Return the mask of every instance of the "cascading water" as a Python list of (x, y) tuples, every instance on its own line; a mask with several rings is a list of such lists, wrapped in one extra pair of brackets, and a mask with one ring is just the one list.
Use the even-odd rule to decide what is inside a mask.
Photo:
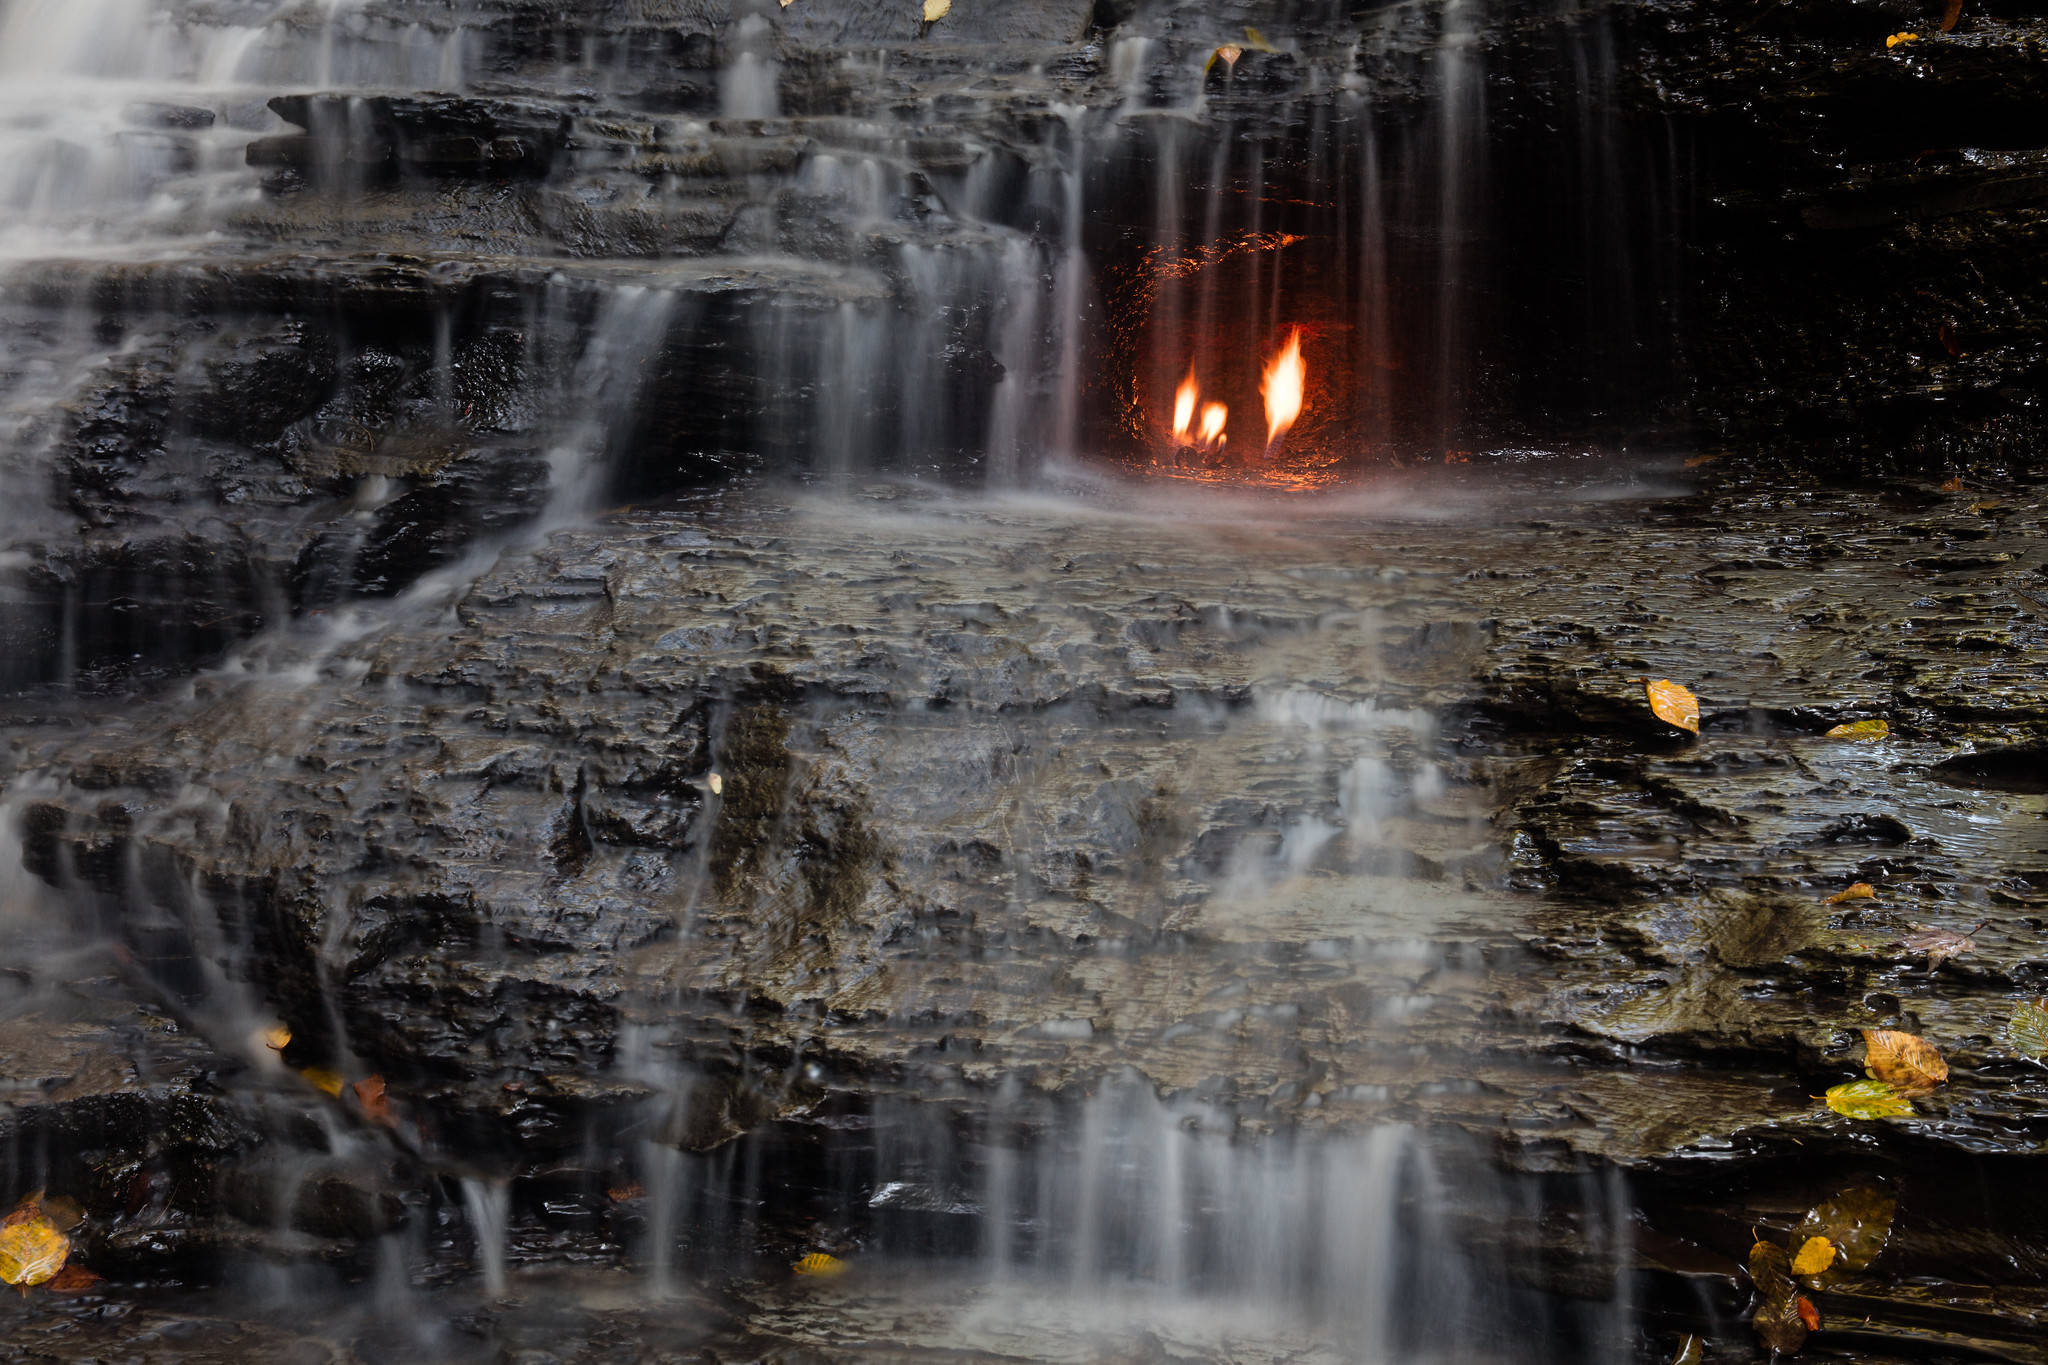
[[(1605, 123), (1614, 56), (1597, 18), (1564, 37), (1571, 185), (1496, 172), (1544, 137), (1490, 123), (1487, 4), (1461, 0), (1251, 30), (1227, 7), (1161, 6), (1101, 45), (1088, 4), (931, 19), (815, 0), (742, 4), (720, 25), (592, 3), (547, 30), (522, 6), (0, 2), (0, 467), (5, 683), (23, 718), (5, 802), (0, 912), (27, 925), (0, 980), (5, 1023), (23, 1033), (82, 998), (150, 1103), (200, 1115), (133, 1161), (62, 1106), (67, 1078), (0, 1132), (9, 1187), (92, 1190), (88, 1246), (114, 1282), (190, 1274), (267, 1305), (306, 1296), (321, 1323), (443, 1353), (480, 1316), (514, 1349), (522, 1300), (655, 1315), (621, 1330), (721, 1350), (758, 1337), (1083, 1360), (1163, 1341), (1226, 1360), (1241, 1342), (1364, 1362), (1632, 1358), (1635, 1261), (1626, 1186), (1496, 1169), (1485, 1139), (1516, 1033), (1477, 1002), (1520, 949), (1493, 928), (1492, 838), (1437, 724), (1430, 670), (1468, 659), (1401, 584), (1446, 566), (1403, 567), (1339, 515), (1300, 526), (1260, 504), (1155, 505), (1099, 469), (1323, 486), (1377, 462), (1642, 415), (1608, 407), (1663, 299), (1608, 286), (1655, 275), (1650, 235), (1611, 215), (1646, 140)], [(1574, 197), (1586, 214), (1578, 313), (1498, 263), (1503, 226)], [(1496, 1226), (1569, 1223), (1572, 1244), (1523, 1264), (1492, 1241)], [(1168, 418), (1185, 376), (1227, 414), (1202, 444)], [(1564, 327), (1540, 374), (1504, 377), (1509, 352)], [(1272, 419), (1272, 359), (1292, 347), (1294, 412)], [(990, 486), (981, 500), (888, 481), (903, 472)], [(362, 1327), (340, 1285), (368, 1283), (384, 1324)], [(1039, 496), (1052, 483), (1096, 489), (1108, 513)], [(805, 475), (813, 492), (760, 493), (758, 475)], [(1513, 387), (1568, 389), (1562, 418)]]

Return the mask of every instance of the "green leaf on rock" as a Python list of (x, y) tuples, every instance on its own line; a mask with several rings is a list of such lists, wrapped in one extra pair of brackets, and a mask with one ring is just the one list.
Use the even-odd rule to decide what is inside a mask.
[(2013, 1049), (2021, 1055), (2037, 1061), (2048, 1061), (2048, 998), (2039, 1001), (2023, 1002), (2017, 1007), (2006, 1028), (2006, 1039)]
[(1831, 1087), (1825, 1094), (1825, 1102), (1829, 1108), (1848, 1117), (1859, 1119), (1872, 1119), (1912, 1115), (1914, 1111), (1911, 1104), (1888, 1083), (1876, 1080), (1860, 1080)]

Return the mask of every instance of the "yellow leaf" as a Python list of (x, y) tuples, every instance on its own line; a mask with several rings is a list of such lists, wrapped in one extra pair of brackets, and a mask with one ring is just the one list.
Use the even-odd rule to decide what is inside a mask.
[(1845, 1271), (1861, 1271), (1874, 1261), (1885, 1245), (1896, 1210), (1896, 1200), (1877, 1189), (1861, 1185), (1846, 1190), (1810, 1210), (1793, 1234), (1797, 1238), (1826, 1237), (1838, 1253), (1835, 1266)]
[(1695, 694), (1683, 686), (1668, 680), (1645, 682), (1646, 691), (1651, 709), (1657, 717), (1674, 726), (1698, 734), (1700, 725), (1698, 703)]
[(1886, 45), (1888, 49), (1907, 43), (1917, 41), (1919, 34), (1911, 32), (1900, 32), (1886, 37)]
[(923, 18), (925, 23), (933, 23), (945, 17), (950, 12), (951, 0), (924, 0), (923, 11)]
[(313, 1067), (300, 1071), (301, 1076), (316, 1088), (332, 1097), (339, 1097), (344, 1083), (341, 1075), (329, 1069)]
[(1838, 725), (1825, 732), (1825, 737), (1858, 740), (1871, 740), (1885, 738), (1889, 733), (1888, 723), (1881, 719), (1869, 719)]
[(794, 1273), (799, 1276), (822, 1278), (831, 1278), (844, 1274), (849, 1267), (843, 1260), (825, 1253), (811, 1253), (800, 1259), (793, 1267)]
[(722, 795), (723, 785), (723, 778), (718, 772), (713, 772), (708, 775), (707, 784), (710, 791), (714, 796)]
[(1672, 1359), (1669, 1365), (1702, 1365), (1705, 1358), (1704, 1352), (1705, 1344), (1703, 1338), (1697, 1335), (1688, 1335), (1681, 1343), (1678, 1353)]
[(1876, 890), (1870, 883), (1859, 882), (1851, 885), (1843, 890), (1825, 898), (1825, 904), (1840, 904), (1855, 900), (1875, 898)]
[(1911, 1115), (1915, 1112), (1910, 1103), (1889, 1084), (1881, 1080), (1868, 1079), (1840, 1084), (1830, 1088), (1823, 1096), (1828, 1108), (1845, 1116), (1857, 1119), (1873, 1119)]
[(1948, 1066), (1937, 1050), (1918, 1036), (1898, 1031), (1861, 1029), (1866, 1048), (1866, 1069), (1869, 1077), (1890, 1084), (1902, 1093), (1908, 1094), (1930, 1090), (1948, 1080)]
[(29, 1207), (17, 1211), (0, 1224), (0, 1282), (21, 1287), (40, 1285), (54, 1278), (62, 1269), (69, 1255), (70, 1241), (39, 1209)]
[(1804, 1277), (1818, 1276), (1834, 1262), (1836, 1252), (1833, 1243), (1825, 1237), (1812, 1237), (1807, 1240), (1791, 1261), (1791, 1270), (1796, 1275)]
[(1255, 28), (1247, 26), (1244, 30), (1248, 46), (1257, 51), (1270, 53), (1276, 51), (1272, 44)]
[(282, 1051), (291, 1041), (293, 1036), (289, 1027), (278, 1023), (264, 1030), (263, 1037), (266, 1047), (274, 1051)]

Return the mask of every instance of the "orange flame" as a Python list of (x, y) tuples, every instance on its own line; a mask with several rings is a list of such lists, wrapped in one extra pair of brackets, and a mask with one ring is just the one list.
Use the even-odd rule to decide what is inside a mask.
[(1204, 446), (1215, 446), (1221, 444), (1227, 419), (1228, 408), (1225, 404), (1212, 402), (1203, 406), (1201, 414), (1200, 440)]
[(1191, 367), (1187, 375), (1181, 383), (1175, 394), (1173, 433), (1177, 439), (1186, 439), (1194, 415), (1198, 394), (1193, 368)]
[(1265, 369), (1261, 386), (1269, 431), (1268, 449), (1295, 423), (1302, 410), (1305, 381), (1305, 367), (1301, 353), (1301, 329), (1293, 328), (1285, 345)]

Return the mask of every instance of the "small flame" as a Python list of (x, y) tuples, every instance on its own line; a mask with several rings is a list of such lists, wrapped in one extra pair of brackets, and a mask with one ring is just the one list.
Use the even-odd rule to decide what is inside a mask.
[(1279, 353), (1265, 368), (1261, 388), (1269, 430), (1268, 449), (1295, 423), (1302, 410), (1305, 379), (1305, 368), (1300, 349), (1301, 331), (1298, 327), (1291, 330), (1288, 340)]
[(1224, 430), (1227, 420), (1228, 410), (1225, 404), (1212, 402), (1203, 406), (1201, 413), (1200, 440), (1204, 446), (1216, 446), (1222, 443)]
[(1195, 411), (1198, 393), (1194, 372), (1192, 366), (1175, 394), (1173, 434), (1176, 438), (1184, 440), (1187, 436)]

